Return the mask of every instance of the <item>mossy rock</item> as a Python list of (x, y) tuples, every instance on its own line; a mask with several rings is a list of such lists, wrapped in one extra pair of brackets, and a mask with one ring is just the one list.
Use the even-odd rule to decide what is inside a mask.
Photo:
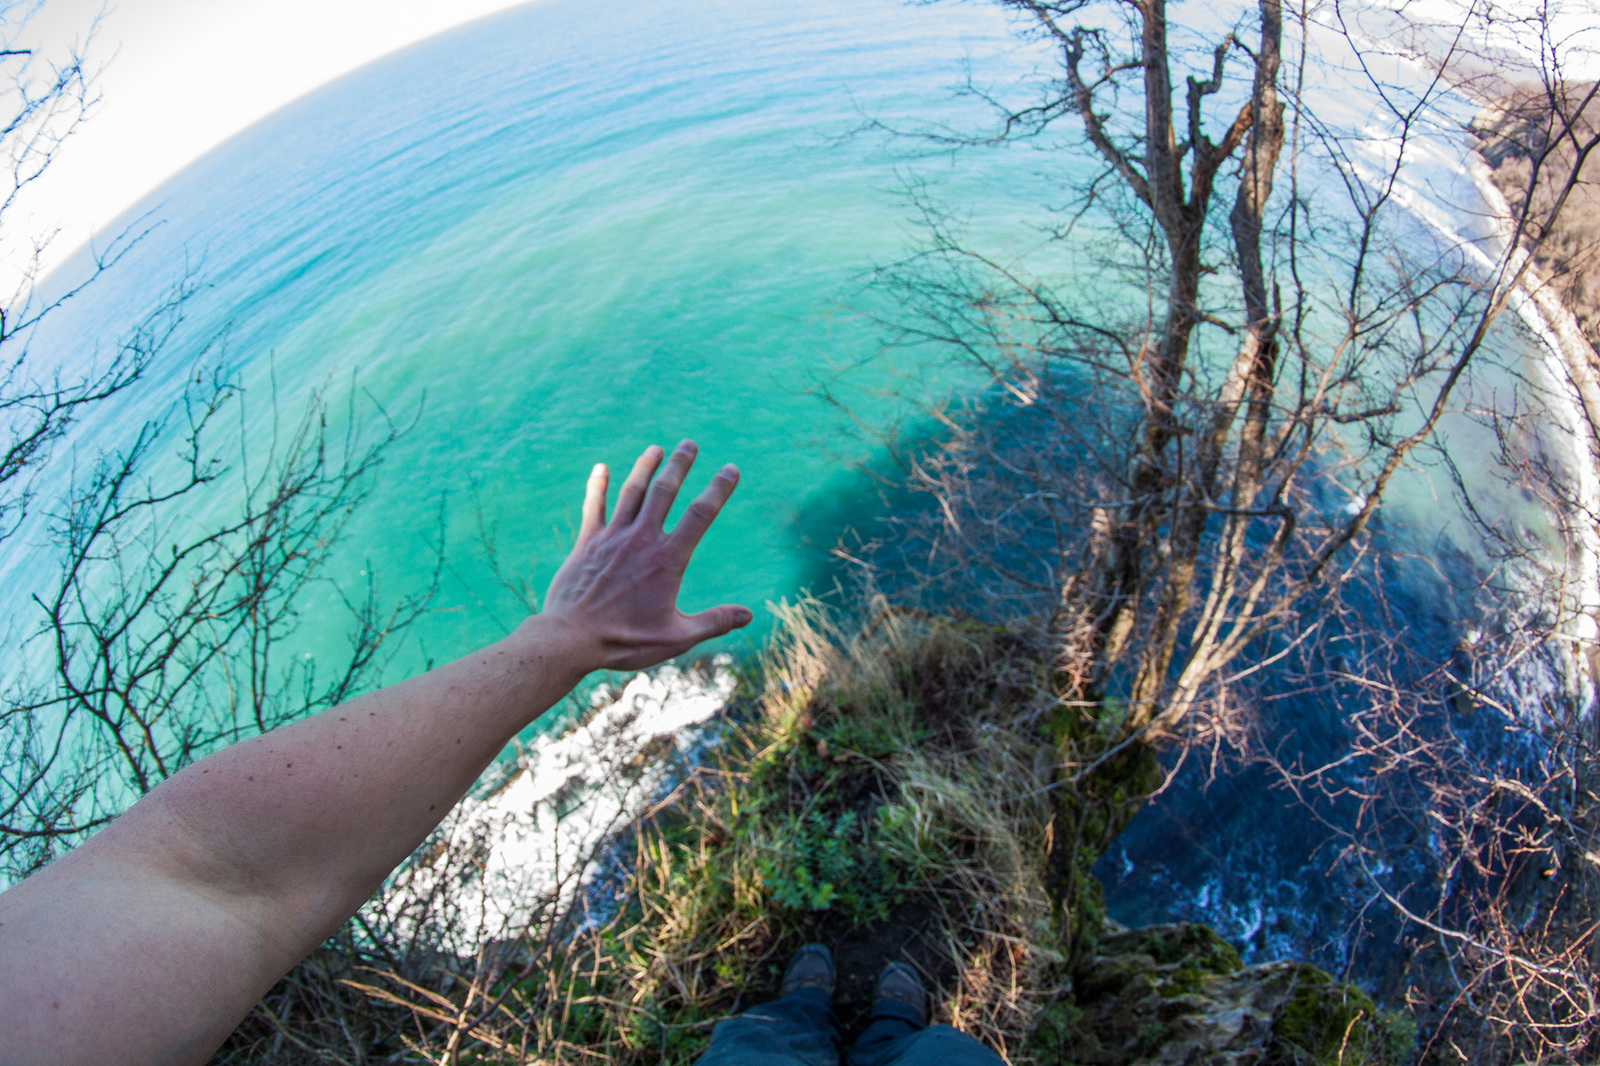
[(1072, 996), (1043, 1012), (1028, 1049), (1035, 1061), (1052, 1066), (1299, 1066), (1340, 1062), (1348, 1066), (1396, 1066), (1406, 1060), (1414, 1033), (1397, 1015), (1382, 1011), (1361, 990), (1340, 984), (1321, 971), (1303, 963), (1283, 962), (1245, 967), (1234, 947), (1204, 925), (1181, 923), (1130, 930), (1108, 930), (1099, 941), (1097, 953), (1074, 969)]
[(1163, 967), (1187, 967), (1206, 973), (1229, 975), (1243, 969), (1243, 963), (1235, 948), (1213, 930), (1201, 924), (1185, 922), (1147, 927), (1110, 934), (1101, 941), (1101, 954), (1106, 956), (1134, 953), (1148, 955), (1156, 965)]
[(1099, 956), (1089, 964), (1081, 967), (1075, 978), (1075, 991), (1077, 1000), (1084, 1003), (1098, 1003), (1118, 997), (1132, 984), (1142, 981), (1147, 990), (1158, 990), (1160, 983), (1155, 976), (1158, 964), (1152, 956), (1138, 953), (1118, 953)]
[(1262, 1066), (1308, 1066), (1325, 1063), (1347, 1066), (1386, 1066), (1407, 1061), (1415, 1041), (1417, 1025), (1410, 1019), (1396, 1012), (1381, 1010), (1369, 996), (1354, 986), (1340, 983), (1312, 965), (1298, 963), (1292, 975), (1292, 987), (1275, 1024), (1272, 1041)]

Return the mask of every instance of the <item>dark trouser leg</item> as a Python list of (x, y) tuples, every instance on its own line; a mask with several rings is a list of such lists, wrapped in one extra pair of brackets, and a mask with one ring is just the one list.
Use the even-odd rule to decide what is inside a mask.
[(847, 1066), (993, 1066), (1003, 1066), (1003, 1060), (977, 1040), (949, 1026), (941, 1025), (918, 1027), (915, 1010), (890, 1000), (875, 1008), (870, 1023), (847, 1054)]
[(759, 1005), (716, 1025), (709, 1049), (696, 1061), (696, 1066), (839, 1066), (838, 1033), (828, 994), (817, 988), (802, 988), (779, 1000)]

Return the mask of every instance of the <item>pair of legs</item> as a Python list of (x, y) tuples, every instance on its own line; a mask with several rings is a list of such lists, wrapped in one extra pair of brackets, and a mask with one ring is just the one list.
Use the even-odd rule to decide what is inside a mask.
[[(717, 1024), (710, 1047), (695, 1066), (840, 1066), (840, 1033), (830, 1005), (835, 977), (828, 949), (814, 943), (799, 950), (785, 974), (780, 998)], [(909, 967), (893, 963), (880, 975), (869, 1023), (844, 1058), (845, 1066), (1002, 1066), (1002, 1060), (984, 1045), (948, 1025), (925, 1025), (925, 1002), (919, 978)]]

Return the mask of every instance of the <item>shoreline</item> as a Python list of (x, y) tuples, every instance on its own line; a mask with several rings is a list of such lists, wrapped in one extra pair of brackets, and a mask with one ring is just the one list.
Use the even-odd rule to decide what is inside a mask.
[[(1511, 269), (1527, 266), (1521, 282), (1510, 292), (1510, 307), (1540, 342), (1545, 352), (1540, 364), (1560, 405), (1551, 413), (1563, 416), (1560, 427), (1571, 435), (1571, 464), (1576, 477), (1577, 514), (1572, 516), (1578, 541), (1575, 553), (1580, 571), (1573, 618), (1562, 655), (1570, 664), (1569, 688), (1587, 713), (1596, 706), (1596, 686), (1600, 679), (1600, 529), (1583, 514), (1600, 515), (1600, 357), (1585, 335), (1575, 314), (1523, 248), (1514, 250)], [(1496, 168), (1480, 149), (1487, 141), (1467, 149), (1466, 171), (1485, 205), (1498, 244), (1497, 257), (1504, 255), (1511, 241), (1514, 224), (1510, 204), (1492, 176)]]
[[(663, 665), (635, 674), (623, 683), (595, 690), (589, 712), (560, 732), (539, 735), (519, 748), (518, 759), (486, 793), (468, 797), (444, 820), (427, 845), (402, 864), (384, 891), (367, 904), (369, 919), (413, 933), (431, 928), (442, 931), (433, 939), (464, 956), (535, 921), (534, 908), (552, 901), (593, 923), (610, 917), (621, 857), (616, 846), (629, 830), (721, 741), (717, 718), (732, 705), (738, 685), (733, 658), (723, 652), (696, 666)], [(451, 894), (456, 898), (448, 916), (435, 912), (435, 901)]]

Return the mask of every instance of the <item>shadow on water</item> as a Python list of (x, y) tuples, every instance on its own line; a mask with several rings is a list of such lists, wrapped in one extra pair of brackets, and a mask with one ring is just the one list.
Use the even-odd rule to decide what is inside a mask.
[[(861, 590), (865, 563), (870, 561), (882, 576), (874, 584), (878, 590), (895, 597), (911, 591), (894, 577), (904, 571), (894, 543), (874, 544), (892, 533), (891, 519), (931, 506), (926, 496), (907, 489), (896, 477), (902, 472), (891, 460), (881, 454), (856, 468), (836, 472), (803, 499), (788, 534), (799, 568), (798, 587), (828, 602), (848, 603), (848, 596)], [(930, 435), (917, 442), (917, 447), (932, 440)]]
[[(1337, 866), (1331, 832), (1259, 765), (1213, 764), (1206, 752), (1168, 757), (1176, 772), (1171, 783), (1135, 820), (1096, 866), (1111, 917), (1130, 926), (1185, 920), (1204, 922), (1232, 940), (1248, 962), (1302, 957), (1371, 987), (1382, 987), (1400, 960), (1393, 924), (1374, 907), (1358, 918), (1364, 889)], [(1342, 613), (1363, 628), (1340, 633), (1341, 617), (1324, 620), (1331, 633), (1317, 651), (1284, 659), (1254, 693), (1267, 744), (1286, 762), (1315, 767), (1349, 750), (1349, 712), (1366, 697), (1361, 686), (1336, 680), (1340, 673), (1360, 671), (1370, 656), (1401, 683), (1416, 683), (1448, 659), (1471, 607), (1476, 575), (1470, 555), (1439, 537), (1422, 552), (1405, 548), (1413, 536), (1403, 522), (1379, 518), (1374, 533), (1392, 546), (1370, 583), (1350, 585)], [(928, 494), (910, 491), (896, 480), (897, 467), (883, 457), (873, 466), (836, 473), (806, 496), (791, 530), (794, 548), (803, 561), (801, 586), (841, 604), (860, 594), (863, 561), (871, 560), (876, 587), (891, 597), (946, 611), (971, 606), (930, 596), (907, 579), (913, 543), (896, 538), (895, 521), (935, 516), (937, 505)], [(938, 440), (930, 425), (907, 441), (911, 453)], [(1017, 431), (1027, 430), (1027, 419), (1011, 420)], [(1427, 861), (1421, 841), (1417, 841), (1417, 862)]]
[[(1111, 916), (1129, 925), (1178, 920), (1206, 921), (1235, 942), (1248, 963), (1299, 956), (1379, 990), (1393, 991), (1406, 955), (1392, 908), (1376, 900), (1372, 886), (1338, 855), (1343, 843), (1264, 765), (1214, 765), (1202, 749), (1180, 763), (1168, 789), (1152, 801), (1096, 866)], [(1441, 684), (1440, 666), (1456, 664), (1460, 642), (1476, 616), (1475, 596), (1485, 577), (1473, 552), (1438, 532), (1422, 544), (1415, 515), (1381, 513), (1372, 530), (1382, 552), (1365, 578), (1345, 585), (1338, 610), (1325, 613), (1319, 648), (1286, 656), (1246, 696), (1262, 724), (1263, 744), (1291, 769), (1310, 769), (1332, 763), (1350, 751), (1352, 714), (1371, 706), (1376, 688), (1354, 682), (1355, 675), (1391, 682), (1396, 696), (1417, 713), (1417, 736), (1451, 734), (1480, 758), (1497, 759), (1509, 754), (1503, 721), (1486, 711), (1471, 715), (1452, 705)], [(1397, 867), (1390, 883), (1407, 898), (1435, 888), (1430, 849), (1413, 824), (1397, 818), (1383, 829), (1388, 859)], [(1355, 825), (1355, 801), (1318, 801), (1320, 811), (1341, 826)], [(1351, 763), (1330, 780), (1368, 792), (1364, 763)], [(1282, 649), (1282, 641), (1255, 648), (1241, 668)]]

